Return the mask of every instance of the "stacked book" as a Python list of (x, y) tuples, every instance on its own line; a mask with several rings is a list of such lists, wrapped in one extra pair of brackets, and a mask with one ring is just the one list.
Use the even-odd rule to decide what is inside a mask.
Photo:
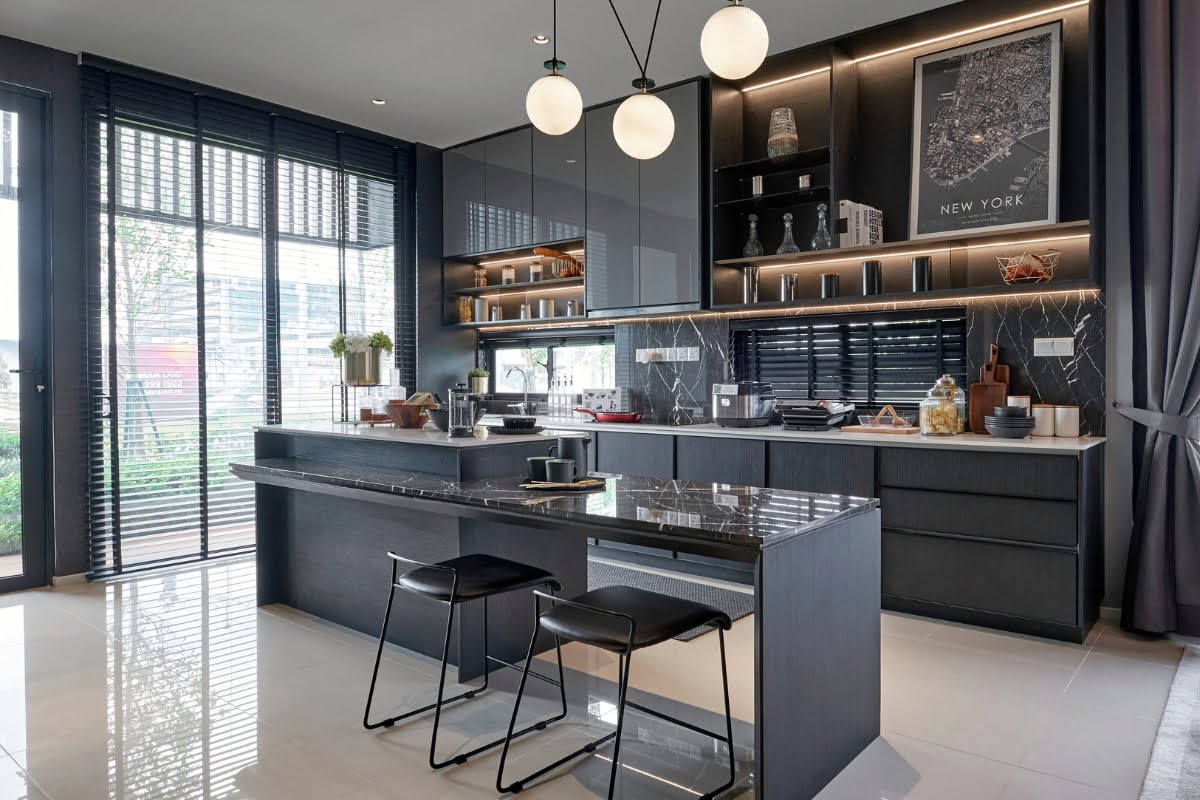
[(809, 431), (826, 431), (836, 429), (849, 420), (855, 408), (853, 404), (838, 401), (780, 398), (776, 407), (782, 417), (784, 430)]
[(840, 200), (838, 206), (839, 247), (848, 247), (882, 244), (882, 214), (880, 210), (867, 205), (846, 200)]

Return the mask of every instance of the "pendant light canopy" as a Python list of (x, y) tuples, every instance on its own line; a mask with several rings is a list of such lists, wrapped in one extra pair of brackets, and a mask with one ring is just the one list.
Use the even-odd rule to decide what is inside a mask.
[(554, 50), (552, 58), (543, 64), (551, 72), (533, 83), (527, 93), (525, 104), (527, 115), (533, 125), (540, 131), (549, 135), (562, 135), (575, 128), (582, 116), (583, 104), (580, 92), (570, 80), (559, 73), (567, 64), (557, 58), (556, 0), (554, 0), (552, 14), (552, 39)]
[(664, 101), (647, 91), (656, 85), (646, 75), (662, 1), (658, 2), (645, 59), (639, 59), (613, 1), (608, 0), (642, 75), (632, 83), (639, 92), (624, 100), (613, 117), (613, 136), (621, 150), (631, 157), (641, 160), (652, 159), (664, 152), (673, 140), (675, 125), (672, 112)]
[(701, 51), (704, 62), (713, 73), (725, 79), (736, 80), (752, 74), (763, 62), (767, 53), (769, 42), (768, 30), (762, 18), (753, 10), (743, 5), (741, 0), (730, 0), (730, 4), (714, 13), (704, 26), (701, 37)]

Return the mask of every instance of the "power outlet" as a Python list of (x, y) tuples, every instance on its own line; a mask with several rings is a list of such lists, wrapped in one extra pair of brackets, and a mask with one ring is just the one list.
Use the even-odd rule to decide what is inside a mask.
[(1075, 341), (1073, 337), (1058, 337), (1054, 338), (1034, 338), (1034, 357), (1070, 357), (1074, 355), (1074, 347)]

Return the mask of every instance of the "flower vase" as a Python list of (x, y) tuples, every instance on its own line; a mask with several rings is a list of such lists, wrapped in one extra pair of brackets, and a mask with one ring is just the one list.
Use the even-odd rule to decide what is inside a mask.
[(346, 352), (342, 358), (342, 383), (351, 386), (379, 386), (381, 373), (381, 360), (382, 348), (370, 347), (366, 352)]

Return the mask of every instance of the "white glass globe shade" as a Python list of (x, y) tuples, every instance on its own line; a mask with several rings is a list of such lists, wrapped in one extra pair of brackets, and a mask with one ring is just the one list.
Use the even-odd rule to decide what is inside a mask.
[(767, 53), (769, 42), (768, 30), (763, 20), (753, 9), (740, 5), (731, 5), (719, 10), (710, 17), (703, 29), (701, 37), (701, 51), (704, 62), (713, 73), (725, 79), (736, 80), (751, 75), (763, 62)]
[(613, 133), (618, 146), (629, 156), (643, 160), (655, 158), (667, 149), (673, 138), (675, 125), (672, 112), (663, 100), (652, 94), (639, 93), (631, 96), (621, 103), (613, 117)]
[(550, 135), (562, 135), (572, 130), (578, 123), (581, 118), (583, 107), (581, 94), (575, 85), (567, 78), (559, 74), (551, 74), (542, 77), (533, 83), (527, 93), (525, 104), (527, 114), (531, 122), (538, 130)]

